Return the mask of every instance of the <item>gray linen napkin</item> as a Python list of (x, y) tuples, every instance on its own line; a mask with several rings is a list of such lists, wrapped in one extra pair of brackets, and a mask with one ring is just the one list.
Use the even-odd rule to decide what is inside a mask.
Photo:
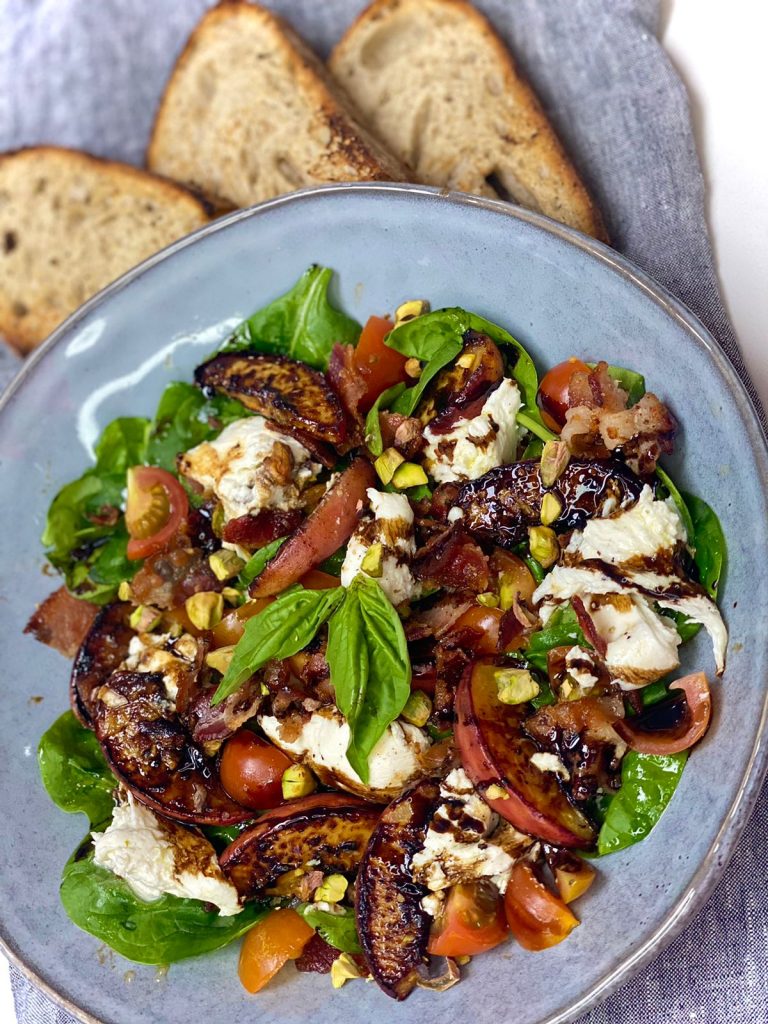
[[(614, 245), (688, 305), (712, 331), (741, 375), (766, 427), (760, 403), (745, 370), (719, 294), (704, 216), (704, 184), (692, 135), (687, 93), (657, 40), (659, 0), (476, 0), (512, 47), (605, 212)], [(7, 0), (0, 8), (0, 150), (47, 141), (88, 149), (98, 154), (140, 164), (159, 93), (187, 33), (211, 0), (99, 0)], [(732, 864), (702, 913), (655, 962), (577, 1024), (735, 1024), (768, 1022), (768, 893), (764, 887), (768, 824), (768, 792), (766, 788)], [(278, 0), (272, 4), (324, 55), (362, 5), (362, 0)], [(13, 970), (12, 980), (20, 1024), (71, 1024), (71, 1020)]]

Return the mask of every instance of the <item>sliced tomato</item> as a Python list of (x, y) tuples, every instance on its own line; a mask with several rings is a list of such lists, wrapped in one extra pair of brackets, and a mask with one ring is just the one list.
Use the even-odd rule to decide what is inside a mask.
[(137, 466), (129, 468), (127, 475), (127, 496), (125, 516), (126, 525), (130, 538), (127, 547), (127, 557), (132, 560), (143, 559), (164, 549), (186, 519), (189, 507), (187, 495), (180, 483), (172, 474), (158, 467)]
[(532, 574), (523, 560), (510, 552), (497, 547), (490, 558), (490, 567), (493, 572), (504, 578), (504, 582), (512, 587), (520, 600), (530, 602), (537, 585)]
[(282, 803), (282, 775), (293, 762), (276, 747), (247, 729), (241, 729), (227, 740), (224, 746), (219, 769), (221, 782), (227, 793), (242, 806), (255, 810), (264, 810), (273, 808)]
[(395, 384), (408, 379), (405, 370), (406, 357), (385, 345), (384, 339), (393, 328), (392, 322), (386, 318), (371, 316), (363, 328), (354, 355), (354, 366), (365, 383), (365, 392), (360, 401), (360, 410), (363, 414), (368, 411), (380, 393)]
[(569, 407), (569, 389), (571, 378), (575, 372), (582, 372), (589, 373), (590, 369), (586, 363), (575, 357), (570, 358), (556, 365), (546, 373), (541, 382), (537, 394), (537, 403), (541, 412), (542, 419), (548, 428), (559, 433), (565, 423), (566, 413)]
[(299, 581), (300, 585), (309, 590), (319, 590), (337, 588), (340, 584), (340, 580), (338, 576), (334, 576), (320, 570), (314, 569), (305, 574)]
[(670, 698), (653, 706), (635, 718), (626, 718), (615, 722), (615, 729), (632, 749), (640, 753), (654, 755), (670, 755), (688, 749), (701, 738), (707, 730), (711, 715), (711, 696), (706, 674), (699, 672), (681, 678), (670, 684)]
[(494, 885), (488, 881), (454, 885), (449, 891), (442, 914), (435, 922), (429, 939), (428, 952), (433, 955), (454, 957), (475, 955), (491, 949), (503, 942), (507, 937), (509, 926), (506, 920), (503, 901)]
[(521, 861), (515, 864), (504, 899), (507, 920), (512, 934), (522, 947), (531, 951), (538, 951), (554, 946), (566, 938), (579, 922), (562, 899), (551, 892), (536, 876), (530, 864)]
[(275, 910), (249, 930), (244, 939), (241, 948), (238, 969), (239, 978), (245, 989), (252, 994), (260, 991), (289, 960), (298, 958), (310, 938), (316, 933), (295, 910), (282, 908)]
[(236, 644), (243, 635), (246, 622), (251, 618), (258, 614), (275, 599), (271, 597), (251, 600), (228, 613), (211, 631), (212, 644), (214, 648)]

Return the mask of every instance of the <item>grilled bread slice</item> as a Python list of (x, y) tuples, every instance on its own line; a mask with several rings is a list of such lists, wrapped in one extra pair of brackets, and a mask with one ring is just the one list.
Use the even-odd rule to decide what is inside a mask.
[(290, 28), (273, 13), (243, 0), (227, 0), (205, 13), (190, 38), (170, 77), (157, 115), (147, 155), (149, 169), (198, 188), (219, 206), (243, 207), (308, 185), (329, 182), (405, 179), (408, 172), (359, 124), (348, 99), (321, 63)]
[(126, 165), (105, 161), (77, 151), (42, 146), (0, 155), (0, 334), (23, 353), (35, 348), (56, 326), (88, 298), (143, 259), (208, 221), (207, 205), (182, 187)]
[(329, 63), (334, 76), (344, 86), (375, 134), (398, 158), (411, 165), (420, 181), (480, 195), (502, 196), (601, 239), (606, 237), (601, 215), (563, 149), (529, 85), (519, 76), (512, 58), (486, 19), (465, 0), (375, 0), (354, 22), (334, 49)]

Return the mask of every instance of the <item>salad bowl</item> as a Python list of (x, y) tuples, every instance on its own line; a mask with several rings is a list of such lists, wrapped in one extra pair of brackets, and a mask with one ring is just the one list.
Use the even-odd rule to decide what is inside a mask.
[[(610, 249), (537, 215), (497, 202), (407, 185), (358, 184), (305, 190), (223, 218), (149, 260), (98, 295), (59, 328), (24, 368), (0, 404), (0, 452), (4, 497), (0, 512), (0, 562), (3, 572), (0, 618), (5, 653), (4, 727), (0, 736), (2, 847), (0, 934), (4, 951), (32, 980), (84, 1021), (174, 1022), (194, 1013), (214, 1019), (297, 1022), (310, 1015), (318, 1023), (397, 1018), (425, 1023), (470, 1014), (481, 1024), (503, 1016), (514, 990), (517, 1024), (561, 1024), (589, 1008), (660, 951), (690, 919), (719, 878), (754, 803), (766, 767), (766, 651), (755, 614), (768, 606), (768, 580), (755, 568), (767, 542), (765, 506), (768, 454), (754, 409), (737, 375), (709, 333), (676, 301)], [(543, 368), (573, 355), (635, 369), (674, 411), (682, 427), (671, 469), (683, 488), (706, 497), (722, 522), (730, 555), (720, 603), (731, 634), (727, 669), (714, 688), (715, 717), (660, 822), (646, 841), (599, 860), (599, 880), (579, 905), (582, 926), (561, 946), (534, 955), (509, 945), (474, 962), (461, 984), (440, 995), (421, 991), (395, 1007), (372, 985), (352, 984), (337, 992), (315, 975), (281, 979), (254, 998), (237, 982), (233, 947), (174, 965), (167, 973), (128, 963), (70, 924), (57, 896), (62, 864), (86, 832), (83, 817), (63, 817), (49, 801), (38, 778), (35, 754), (40, 735), (67, 706), (68, 663), (23, 634), (24, 623), (55, 584), (44, 568), (39, 540), (48, 504), (62, 484), (80, 474), (104, 425), (117, 416), (151, 415), (166, 384), (190, 373), (249, 314), (284, 292), (314, 262), (334, 269), (334, 303), (358, 320), (393, 309), (406, 298), (427, 298), (434, 307), (465, 306), (508, 328)], [(710, 663), (706, 636), (699, 635), (683, 651), (683, 671)]]

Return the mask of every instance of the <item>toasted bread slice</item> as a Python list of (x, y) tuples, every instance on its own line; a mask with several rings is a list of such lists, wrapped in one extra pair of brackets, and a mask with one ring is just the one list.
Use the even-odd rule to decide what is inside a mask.
[(465, 0), (376, 0), (353, 23), (333, 51), (329, 63), (334, 76), (344, 86), (373, 131), (394, 154), (412, 167), (422, 182), (481, 195), (504, 197), (602, 239), (606, 237), (601, 215), (563, 149), (529, 85), (520, 76), (509, 53), (486, 19)]
[(88, 298), (143, 259), (208, 221), (208, 207), (184, 188), (127, 165), (105, 161), (77, 151), (42, 146), (0, 155), (0, 334), (23, 353), (37, 346), (56, 326)]
[(226, 204), (243, 207), (314, 183), (405, 179), (408, 173), (357, 121), (348, 99), (321, 63), (285, 23), (269, 11), (242, 0), (226, 0), (205, 14), (190, 38), (168, 82), (153, 129), (147, 156), (149, 169), (198, 188), (217, 205)]

